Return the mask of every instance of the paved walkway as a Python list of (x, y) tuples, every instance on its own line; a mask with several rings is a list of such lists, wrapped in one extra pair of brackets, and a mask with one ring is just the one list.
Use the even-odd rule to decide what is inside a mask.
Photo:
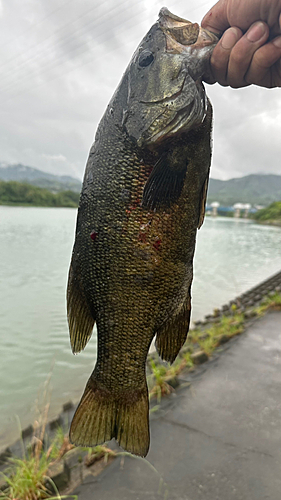
[[(146, 460), (126, 457), (116, 459), (97, 477), (90, 476), (74, 491), (80, 500), (281, 500), (281, 312), (272, 312), (257, 321), (243, 334), (226, 345), (225, 351), (204, 365), (193, 375), (182, 376), (186, 383), (170, 397), (164, 400), (159, 411), (151, 416), (151, 447), (147, 459), (157, 471), (152, 469)], [(164, 480), (159, 481), (159, 473)]]

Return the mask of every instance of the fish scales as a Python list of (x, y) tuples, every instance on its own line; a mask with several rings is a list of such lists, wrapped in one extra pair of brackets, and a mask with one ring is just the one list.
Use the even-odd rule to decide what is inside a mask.
[(79, 206), (75, 240), (70, 268), (67, 295), (69, 328), (73, 353), (81, 351), (89, 340), (95, 321), (98, 329), (98, 352), (96, 364), (71, 424), (70, 440), (77, 445), (93, 446), (115, 438), (125, 450), (145, 457), (149, 447), (148, 396), (145, 371), (147, 355), (152, 341), (156, 334), (156, 348), (163, 359), (173, 363), (188, 334), (191, 305), (190, 292), (193, 274), (193, 260), (197, 229), (203, 222), (211, 155), (210, 139), (212, 115), (211, 106), (205, 95), (201, 79), (206, 70), (211, 51), (217, 40), (215, 36), (172, 14), (166, 9), (161, 9), (159, 19), (146, 36), (135, 53), (99, 125), (86, 168)]

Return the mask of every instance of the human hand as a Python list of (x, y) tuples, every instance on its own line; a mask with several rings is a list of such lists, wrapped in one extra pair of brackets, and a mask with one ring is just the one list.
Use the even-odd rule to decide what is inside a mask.
[(217, 82), (224, 86), (229, 86), (237, 88), (253, 84), (269, 88), (281, 86), (281, 0), (220, 0), (202, 19), (202, 26), (216, 33), (224, 32), (222, 37), (214, 49), (210, 63), (210, 75), (205, 79), (209, 83)]

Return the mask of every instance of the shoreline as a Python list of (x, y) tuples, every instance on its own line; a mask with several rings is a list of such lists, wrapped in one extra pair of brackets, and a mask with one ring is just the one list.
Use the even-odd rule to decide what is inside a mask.
[(269, 220), (267, 221), (254, 221), (258, 224), (262, 225), (266, 225), (278, 227), (281, 227), (281, 221), (279, 220)]
[[(255, 314), (253, 314), (253, 308), (259, 306), (263, 299), (271, 293), (277, 292), (280, 293), (281, 289), (281, 271), (268, 278), (246, 292), (240, 295), (218, 309), (215, 309), (213, 314), (206, 315), (203, 320), (194, 321), (195, 328), (212, 324), (216, 322), (218, 317), (229, 316), (233, 313), (233, 308), (237, 312), (245, 313), (245, 320), (255, 318)], [(51, 439), (58, 427), (68, 427), (80, 398), (74, 402), (70, 400), (63, 405), (61, 410), (56, 417), (47, 421), (46, 430), (48, 437)], [(9, 445), (3, 447), (0, 451), (0, 468), (2, 469), (3, 465), (10, 456), (21, 454), (22, 446), (21, 438), (15, 437), (15, 440)], [(31, 424), (21, 430), (21, 436), (25, 446), (27, 448), (33, 435), (34, 431), (33, 425)], [(154, 351), (148, 355), (148, 361), (158, 355)]]
[[(51, 205), (47, 205), (43, 204), (39, 205), (30, 203), (14, 202), (6, 202), (0, 201), (0, 207), (33, 208), (51, 208), (55, 209), (68, 208), (76, 210), (78, 209), (78, 205), (57, 205), (59, 206)], [(206, 213), (206, 217), (211, 218), (215, 218), (219, 217), (231, 219), (236, 220), (240, 220), (249, 221), (256, 224), (261, 225), (265, 225), (277, 227), (281, 227), (281, 220), (274, 220), (262, 221), (256, 220), (251, 217), (243, 218), (245, 217), (240, 217), (236, 218), (232, 216), (219, 214), (215, 216)]]

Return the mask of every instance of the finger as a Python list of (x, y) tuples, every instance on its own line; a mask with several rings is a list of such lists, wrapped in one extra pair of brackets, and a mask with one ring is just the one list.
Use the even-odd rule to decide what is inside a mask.
[(227, 76), (229, 60), (231, 51), (235, 45), (243, 35), (243, 32), (239, 28), (235, 27), (230, 27), (223, 35), (223, 36), (214, 49), (212, 54), (210, 63), (211, 69), (211, 73), (214, 80), (224, 86), (228, 85)]
[(259, 21), (253, 24), (245, 34), (235, 45), (231, 51), (228, 65), (227, 76), (227, 81), (230, 86), (234, 88), (238, 88), (250, 84), (245, 80), (245, 76), (250, 66), (254, 53), (267, 41), (269, 34), (269, 29), (267, 24)]
[[(202, 21), (202, 27), (211, 31), (215, 31), (216, 30), (222, 32), (231, 26), (237, 26), (245, 32), (253, 23), (259, 21), (266, 21), (271, 28), (278, 25), (277, 17), (279, 16), (280, 8), (280, 0), (273, 1), (269, 0), (264, 1), (260, 0), (219, 0), (204, 17)], [(280, 30), (276, 33), (274, 32), (275, 35), (280, 34)], [(279, 24), (279, 29), (281, 28), (281, 24)]]
[[(280, 36), (259, 48), (254, 55), (251, 64), (245, 77), (245, 80), (250, 84), (254, 84), (268, 88), (277, 87), (281, 87), (281, 38)], [(277, 70), (273, 71), (273, 67), (279, 60), (279, 65), (275, 65)]]
[(216, 3), (204, 17), (202, 20), (201, 25), (204, 28), (216, 33), (219, 33), (224, 31), (230, 26), (229, 22), (227, 18), (227, 3), (225, 0), (221, 0)]

